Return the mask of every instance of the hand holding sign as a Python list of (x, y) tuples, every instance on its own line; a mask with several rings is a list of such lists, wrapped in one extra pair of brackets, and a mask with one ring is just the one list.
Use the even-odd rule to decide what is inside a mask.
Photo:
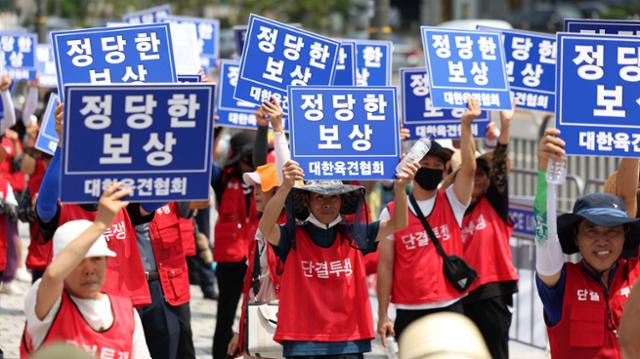
[(9, 89), (12, 81), (8, 75), (4, 74), (0, 80), (0, 91), (5, 91)]
[(98, 209), (96, 215), (96, 222), (104, 226), (105, 229), (110, 227), (119, 211), (127, 206), (130, 202), (126, 201), (122, 201), (122, 198), (131, 194), (131, 190), (127, 188), (123, 188), (121, 182), (116, 182), (107, 188), (99, 200)]
[(282, 186), (285, 190), (293, 188), (295, 183), (298, 181), (304, 181), (304, 173), (298, 162), (290, 160), (283, 166), (283, 182)]
[(480, 103), (473, 97), (467, 97), (467, 108), (463, 114), (461, 118), (461, 124), (467, 126), (471, 126), (471, 122), (475, 119), (481, 114)]
[(283, 132), (284, 127), (283, 126), (283, 112), (276, 98), (272, 97), (270, 101), (265, 101), (261, 106), (269, 117), (269, 120), (275, 132)]

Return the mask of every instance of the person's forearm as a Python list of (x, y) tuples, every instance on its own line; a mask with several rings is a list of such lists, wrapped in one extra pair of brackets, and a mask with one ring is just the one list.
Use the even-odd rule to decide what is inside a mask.
[(0, 122), (0, 134), (4, 134), (6, 130), (12, 127), (16, 124), (16, 120), (14, 104), (12, 99), (9, 90), (0, 91), (0, 96), (2, 100), (3, 108), (3, 116), (4, 116)]
[(29, 126), (31, 121), (31, 117), (35, 112), (37, 107), (38, 101), (38, 87), (28, 87), (28, 90), (22, 113), (22, 121), (25, 127)]
[(461, 141), (460, 148), (461, 160), (461, 164), (460, 171), (464, 171), (468, 174), (471, 173), (475, 175), (476, 162), (475, 161), (475, 145), (471, 129), (471, 124), (461, 123)]
[(391, 290), (392, 284), (392, 268), (387, 268), (388, 265), (382, 262), (380, 262), (378, 266), (377, 283), (378, 310), (379, 318), (385, 317), (387, 316), (388, 308), (390, 301)]
[(557, 231), (556, 214), (556, 209), (555, 186), (548, 186), (546, 180), (546, 172), (539, 171), (538, 178), (538, 183), (534, 206), (535, 233), (536, 255), (536, 270), (540, 275), (547, 276), (557, 275), (561, 270), (564, 262), (562, 251)]
[(397, 182), (395, 183), (394, 194), (395, 209), (393, 212), (390, 219), (390, 224), (391, 233), (386, 234), (392, 234), (407, 227), (408, 225), (408, 204), (405, 185), (401, 185)]
[(268, 141), (268, 126), (258, 126), (256, 134), (254, 146), (253, 151), (253, 163), (254, 167), (262, 166), (267, 163)]
[(502, 123), (500, 130), (500, 134), (498, 138), (498, 143), (501, 144), (505, 145), (509, 143), (510, 133), (510, 125), (503, 122)]
[(286, 162), (290, 160), (291, 156), (287, 140), (285, 134), (282, 132), (274, 132), (274, 151), (275, 157), (276, 171), (278, 178), (278, 183), (282, 185), (283, 179), (282, 170)]
[(637, 214), (637, 191), (638, 185), (639, 163), (640, 161), (636, 158), (622, 158), (616, 177), (616, 190), (614, 194), (621, 198), (624, 201), (627, 213), (631, 217), (635, 217)]
[(292, 188), (284, 185), (279, 188), (274, 196), (268, 201), (259, 223), (259, 229), (267, 240), (274, 245), (278, 245), (280, 241), (273, 241), (275, 234), (273, 232), (276, 228), (281, 213), (288, 195)]
[(506, 188), (507, 178), (507, 165), (508, 149), (507, 144), (499, 143), (493, 152), (492, 161), (490, 168), (490, 175), (491, 181), (495, 186), (499, 193), (503, 194)]
[(59, 187), (61, 172), (60, 163), (61, 149), (58, 147), (44, 175), (38, 194), (36, 205), (36, 211), (38, 216), (42, 221), (47, 222), (53, 219), (57, 211), (57, 207), (59, 192)]
[(99, 237), (106, 229), (107, 225), (100, 222), (96, 221), (77, 237), (70, 242), (56, 257), (48, 266), (46, 270), (49, 278), (54, 278), (61, 281), (68, 277), (71, 273), (81, 262), (91, 247)]

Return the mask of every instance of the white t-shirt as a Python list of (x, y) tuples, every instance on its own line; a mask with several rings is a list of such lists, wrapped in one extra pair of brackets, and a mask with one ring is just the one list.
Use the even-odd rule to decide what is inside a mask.
[[(461, 227), (465, 212), (469, 204), (462, 204), (457, 197), (454, 190), (454, 186), (450, 186), (444, 191), (450, 204), (459, 227)], [(446, 307), (453, 304), (465, 295), (461, 295), (460, 298), (444, 301), (421, 304), (410, 305), (404, 304), (395, 304), (397, 309), (420, 310), (440, 308)], [(419, 207), (425, 217), (429, 217), (434, 207), (437, 195), (431, 198), (426, 200), (416, 201)], [(379, 220), (386, 220), (390, 218), (390, 215), (387, 208), (385, 207), (379, 216)], [(409, 209), (415, 216), (415, 211), (410, 203), (408, 205)], [(395, 237), (391, 235), (386, 239), (393, 241)]]
[[(25, 313), (27, 325), (27, 331), (31, 339), (34, 348), (38, 348), (42, 343), (55, 318), (57, 312), (61, 304), (61, 297), (58, 298), (43, 320), (39, 320), (35, 312), (37, 292), (42, 279), (38, 279), (32, 286), (28, 292), (25, 299)], [(110, 327), (113, 322), (113, 317), (109, 297), (105, 294), (100, 300), (82, 299), (78, 298), (71, 295), (70, 297), (76, 305), (87, 322), (94, 330), (98, 330)], [(137, 311), (133, 309), (135, 325), (133, 338), (132, 359), (147, 358), (151, 358), (146, 342), (142, 325)]]

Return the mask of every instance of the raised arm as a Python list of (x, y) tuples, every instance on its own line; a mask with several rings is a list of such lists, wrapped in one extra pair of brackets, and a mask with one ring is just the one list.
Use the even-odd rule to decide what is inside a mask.
[(62, 144), (62, 125), (64, 104), (59, 102), (55, 112), (55, 128), (59, 139), (58, 146), (50, 163), (45, 173), (38, 193), (39, 193), (36, 204), (36, 213), (42, 222), (49, 222), (55, 217), (58, 207), (59, 188), (61, 173), (60, 161)]
[(460, 169), (453, 184), (455, 193), (458, 200), (464, 204), (469, 204), (473, 190), (473, 185), (476, 167), (474, 138), (471, 132), (471, 122), (480, 115), (481, 111), (479, 103), (472, 97), (468, 97), (468, 106), (461, 119), (461, 141), (460, 145), (461, 163)]
[(270, 102), (265, 102), (262, 106), (269, 116), (269, 120), (274, 132), (274, 149), (276, 169), (279, 184), (283, 183), (282, 171), (284, 164), (290, 160), (291, 158), (288, 142), (284, 133), (283, 112), (276, 98), (272, 98)]
[(9, 88), (11, 84), (11, 80), (7, 74), (1, 76), (0, 83), (0, 96), (2, 101), (3, 107), (3, 117), (0, 122), (0, 134), (4, 134), (7, 129), (10, 128), (16, 124), (15, 108), (14, 105)]
[(494, 150), (492, 158), (492, 163), (490, 177), (492, 182), (500, 194), (506, 193), (507, 185), (507, 168), (508, 146), (510, 135), (510, 126), (515, 110), (515, 101), (512, 101), (512, 110), (501, 111), (500, 116), (501, 126), (496, 147)]
[(557, 230), (555, 185), (548, 186), (546, 179), (547, 164), (549, 159), (559, 160), (564, 154), (564, 141), (559, 138), (560, 131), (556, 129), (549, 129), (545, 131), (545, 136), (541, 139), (538, 152), (539, 168), (537, 190), (534, 204), (536, 259), (536, 272), (541, 281), (550, 288), (555, 287), (559, 280), (564, 262)]
[(268, 141), (268, 130), (269, 122), (266, 117), (264, 110), (262, 105), (256, 110), (255, 115), (257, 123), (257, 128), (254, 145), (253, 152), (253, 164), (254, 168), (256, 168), (267, 163)]
[(617, 171), (616, 180), (615, 193), (611, 193), (621, 198), (624, 202), (629, 217), (636, 217), (637, 213), (637, 194), (639, 171), (639, 159), (635, 158), (623, 158)]
[(381, 241), (388, 236), (396, 232), (405, 228), (408, 224), (408, 207), (406, 189), (407, 184), (411, 182), (420, 166), (418, 163), (407, 163), (397, 175), (394, 188), (394, 196), (395, 208), (391, 216), (388, 220), (381, 220), (379, 229), (376, 237), (376, 241)]
[(22, 121), (25, 127), (29, 126), (31, 122), (31, 117), (35, 112), (37, 108), (38, 102), (39, 75), (37, 75), (36, 80), (28, 81), (28, 89), (26, 98), (23, 106), (22, 117)]
[(120, 200), (131, 192), (129, 190), (120, 188), (120, 182), (110, 186), (104, 193), (100, 199), (96, 219), (93, 224), (67, 245), (53, 260), (48, 266), (43, 275), (42, 280), (38, 289), (35, 312), (39, 320), (43, 320), (62, 293), (64, 285), (64, 281), (79, 264), (80, 264), (91, 247), (105, 230), (109, 226), (110, 226), (119, 210), (127, 206), (128, 203)]
[(284, 180), (282, 184), (278, 189), (276, 193), (268, 202), (259, 223), (259, 229), (267, 241), (273, 245), (278, 246), (280, 242), (280, 230), (278, 221), (288, 195), (296, 181), (302, 181), (304, 177), (303, 171), (297, 162), (293, 161), (289, 161), (284, 165), (283, 172), (283, 176)]

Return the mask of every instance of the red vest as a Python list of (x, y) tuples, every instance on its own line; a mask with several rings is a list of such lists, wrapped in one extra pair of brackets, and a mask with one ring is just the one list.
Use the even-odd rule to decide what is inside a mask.
[[(14, 171), (13, 166), (13, 160), (15, 153), (13, 143), (8, 137), (4, 136), (1, 141), (1, 144), (4, 148), (7, 153), (7, 157), (4, 161), (0, 163), (0, 173), (3, 173), (8, 181), (11, 185), (14, 191), (21, 192), (25, 191), (26, 185), (26, 181), (25, 174), (20, 171)], [(17, 147), (22, 150), (22, 145), (20, 141), (17, 141)]]
[[(462, 296), (449, 282), (443, 274), (443, 260), (431, 242), (420, 220), (409, 210), (409, 224), (405, 229), (394, 234), (394, 263), (391, 302), (398, 304), (415, 305), (458, 299)], [(439, 240), (447, 255), (454, 255), (462, 256), (463, 251), (461, 237), (461, 231), (445, 192), (441, 190), (436, 193), (435, 203), (431, 213), (425, 214), (428, 222)], [(388, 205), (390, 216), (393, 212), (394, 203), (390, 202)]]
[(31, 240), (28, 248), (28, 252), (26, 260), (26, 264), (27, 268), (35, 270), (44, 270), (51, 261), (52, 259), (52, 240), (44, 242), (42, 235), (39, 230), (38, 221), (30, 223), (30, 230)]
[(215, 233), (213, 255), (215, 262), (238, 262), (243, 261), (247, 258), (250, 245), (254, 238), (258, 223), (258, 219), (253, 195), (250, 196), (250, 208), (247, 212), (244, 190), (241, 181), (235, 178), (231, 178), (224, 191), (218, 206), (218, 221), (215, 226)]
[[(67, 293), (63, 291), (60, 307), (45, 338), (40, 347), (56, 342), (62, 342), (82, 348), (98, 357), (121, 358), (131, 358), (133, 347), (133, 338), (135, 327), (135, 323), (132, 304), (129, 298), (109, 295), (113, 319), (112, 325), (104, 331), (100, 332), (91, 328)], [(33, 348), (25, 326), (20, 348), (20, 358), (27, 358), (29, 353), (39, 348)]]
[(287, 308), (278, 312), (278, 323), (274, 338), (278, 343), (286, 340), (328, 342), (374, 339), (373, 321), (367, 288), (362, 254), (338, 233), (334, 243), (330, 248), (323, 248), (314, 244), (304, 229), (297, 227), (295, 231), (295, 248), (291, 248), (286, 261), (282, 280), (280, 296), (280, 308)]
[(149, 230), (156, 263), (159, 276), (165, 299), (170, 305), (177, 306), (189, 302), (190, 298), (190, 287), (188, 271), (181, 233), (180, 223), (176, 203), (172, 202), (156, 210), (153, 220), (149, 224)]
[(464, 216), (462, 230), (462, 240), (464, 248), (464, 260), (477, 271), (478, 277), (469, 289), (470, 292), (482, 285), (494, 282), (519, 280), (513, 263), (510, 242), (513, 225), (511, 221), (507, 225), (484, 196), (470, 213)]
[[(6, 253), (7, 255), (7, 247), (6, 224), (6, 220), (4, 215), (0, 215), (0, 271), (2, 271), (6, 268), (7, 260)], [(0, 173), (0, 194), (3, 200), (6, 200), (9, 189), (9, 184), (4, 174)]]
[(188, 257), (196, 255), (195, 236), (195, 227), (193, 222), (193, 218), (184, 218), (178, 217), (180, 226), (181, 237), (183, 241), (183, 248), (186, 256)]
[[(603, 286), (586, 273), (586, 269), (581, 264), (565, 263), (566, 277), (561, 320), (555, 325), (547, 328), (552, 358), (620, 358), (621, 354), (617, 338), (613, 331), (618, 328), (623, 307), (627, 300), (631, 288), (640, 275), (640, 266), (637, 259), (625, 260), (621, 258), (607, 294)], [(610, 320), (606, 300), (611, 310), (612, 321)]]
[[(106, 280), (102, 290), (106, 293), (128, 297), (137, 308), (152, 303), (136, 240), (136, 232), (132, 225), (126, 209), (121, 209), (113, 223), (104, 235), (110, 249), (115, 252), (117, 257), (107, 257), (107, 265)], [(63, 204), (61, 208), (58, 225), (61, 225), (69, 221), (83, 219), (94, 221), (97, 213), (88, 211), (75, 204)]]

